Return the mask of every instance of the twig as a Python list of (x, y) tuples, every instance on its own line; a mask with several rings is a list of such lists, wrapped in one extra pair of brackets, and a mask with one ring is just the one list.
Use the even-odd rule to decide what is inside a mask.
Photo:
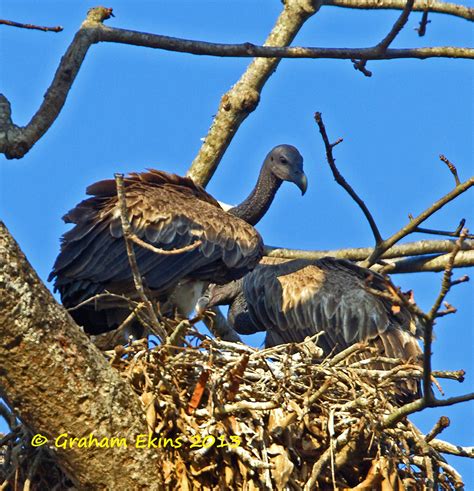
[[(329, 447), (316, 462), (313, 467), (310, 478), (309, 478), (304, 487), (304, 491), (309, 491), (315, 489), (315, 485), (320, 474), (324, 467), (329, 463), (331, 456), (331, 450)], [(336, 449), (340, 447), (348, 442), (350, 435), (350, 427), (342, 433), (339, 436), (334, 442), (334, 446)]]
[(431, 359), (432, 355), (431, 350), (433, 335), (433, 325), (441, 305), (451, 287), (451, 280), (454, 261), (461, 248), (466, 233), (468, 232), (464, 229), (456, 243), (456, 245), (450, 255), (450, 258), (444, 272), (440, 292), (427, 316), (423, 321), (424, 325), (423, 342), (424, 342), (423, 365), (423, 378), (422, 382), (423, 388), (423, 399), (426, 404), (430, 404), (434, 400), (434, 396), (431, 385)]
[(443, 378), (448, 379), (455, 380), (461, 383), (464, 382), (465, 375), (465, 371), (461, 369), (462, 370), (452, 371), (432, 371), (432, 373), (433, 377), (438, 378)]
[(279, 405), (277, 401), (259, 402), (255, 402), (247, 401), (243, 400), (235, 403), (229, 404), (225, 404), (217, 408), (216, 409), (216, 413), (221, 416), (231, 414), (237, 412), (246, 410), (255, 411), (265, 411), (277, 408)]
[(449, 406), (468, 401), (474, 400), (474, 393), (471, 393), (463, 395), (444, 399), (432, 399), (429, 403), (425, 403), (424, 398), (417, 399), (416, 401), (406, 404), (394, 411), (384, 419), (383, 427), (386, 428), (392, 427), (410, 414), (421, 411), (427, 407), (433, 408), (434, 407), (442, 407)]
[(332, 144), (329, 141), (323, 120), (320, 112), (316, 112), (314, 116), (323, 140), (326, 150), (327, 161), (330, 167), (336, 182), (343, 187), (358, 205), (361, 209), (368, 221), (377, 245), (382, 241), (382, 237), (374, 220), (366, 205), (340, 173), (335, 164), (335, 161), (332, 152), (333, 147), (342, 141), (341, 139)]
[(362, 262), (362, 266), (369, 267), (377, 262), (382, 257), (383, 253), (389, 249), (404, 237), (413, 232), (419, 224), (423, 222), (441, 208), (474, 185), (474, 178), (473, 176), (456, 187), (415, 218), (414, 218), (404, 227), (396, 233), (376, 246), (373, 252), (366, 261)]
[(146, 307), (150, 320), (152, 328), (155, 330), (155, 333), (163, 342), (166, 338), (166, 332), (159, 322), (151, 302), (146, 296), (141, 276), (139, 272), (138, 266), (132, 243), (129, 238), (131, 234), (131, 226), (128, 217), (127, 207), (124, 190), (123, 179), (123, 174), (116, 173), (115, 178), (117, 190), (117, 195), (120, 212), (121, 222), (124, 240), (126, 248), (135, 288), (141, 300)]
[(139, 238), (134, 233), (130, 231), (129, 239), (138, 245), (154, 253), (162, 255), (175, 255), (180, 254), (194, 250), (202, 244), (202, 240), (197, 240), (191, 244), (188, 245), (181, 248), (171, 249), (169, 250), (155, 247)]
[(219, 307), (214, 307), (210, 309), (214, 314), (213, 318), (208, 317), (204, 317), (203, 321), (206, 326), (213, 335), (213, 336), (218, 337), (225, 341), (233, 342), (237, 343), (242, 342), (240, 337), (234, 329), (230, 326), (225, 317), (222, 313)]
[(27, 29), (34, 30), (39, 30), (45, 32), (61, 32), (64, 28), (61, 26), (49, 27), (30, 24), (19, 23), (13, 21), (0, 19), (0, 25), (5, 25), (14, 27)]
[(426, 33), (427, 25), (432, 22), (428, 18), (429, 11), (425, 10), (422, 15), (421, 21), (419, 23), (419, 27), (414, 29), (418, 32), (419, 37), (423, 37)]
[(439, 157), (441, 161), (442, 161), (447, 165), (453, 176), (454, 177), (456, 186), (460, 185), (460, 180), (455, 165), (446, 158), (442, 153)]
[(444, 416), (441, 416), (437, 423), (435, 425), (429, 433), (425, 436), (425, 440), (426, 442), (430, 442), (432, 440), (443, 431), (450, 425), (450, 421), (448, 417)]
[[(462, 219), (459, 224), (454, 231), (445, 231), (441, 230), (429, 229), (418, 227), (412, 232), (429, 234), (436, 235), (440, 235), (454, 237), (459, 237), (462, 230), (467, 220)], [(466, 234), (466, 239), (474, 239), (474, 234)], [(409, 217), (410, 219), (414, 219), (410, 214)]]
[(453, 267), (455, 259), (457, 255), (461, 249), (464, 239), (468, 232), (465, 228), (461, 233), (460, 238), (456, 241), (456, 245), (453, 250), (450, 254), (450, 259), (447, 264), (445, 270), (442, 281), (441, 290), (430, 311), (428, 314), (430, 320), (434, 320), (438, 311), (444, 300), (452, 285), (451, 280)]

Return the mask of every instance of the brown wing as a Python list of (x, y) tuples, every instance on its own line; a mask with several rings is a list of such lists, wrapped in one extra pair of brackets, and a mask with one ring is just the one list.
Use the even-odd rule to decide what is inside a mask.
[(305, 337), (324, 331), (324, 335), (318, 341), (326, 355), (340, 351), (357, 342), (368, 341), (377, 345), (386, 356), (415, 361), (420, 356), (421, 351), (415, 337), (415, 323), (409, 312), (403, 306), (397, 314), (390, 302), (370, 292), (367, 288), (383, 291), (387, 290), (388, 281), (380, 275), (346, 261), (329, 258), (311, 262), (302, 260), (280, 260), (266, 257), (254, 271), (244, 278), (243, 290), (253, 322), (267, 332), (266, 345), (271, 346), (291, 342), (301, 342)]
[[(254, 228), (243, 221), (224, 212), (215, 199), (190, 179), (158, 171), (152, 170), (146, 173), (132, 174), (124, 180), (125, 191), (129, 217), (133, 232), (140, 238), (158, 248), (170, 250), (182, 248), (198, 241), (202, 242), (196, 249), (174, 255), (162, 255), (134, 245), (138, 266), (148, 288), (160, 292), (166, 292), (183, 278), (195, 278), (221, 283), (240, 277), (255, 266), (262, 253), (262, 240)], [(115, 180), (100, 181), (86, 189), (92, 197), (80, 203), (63, 218), (68, 223), (74, 223), (75, 227), (63, 235), (61, 249), (49, 279), (55, 278), (55, 288), (60, 291), (64, 305), (70, 307), (106, 289), (112, 291), (131, 281), (131, 273), (123, 239), (119, 209), (116, 196)]]

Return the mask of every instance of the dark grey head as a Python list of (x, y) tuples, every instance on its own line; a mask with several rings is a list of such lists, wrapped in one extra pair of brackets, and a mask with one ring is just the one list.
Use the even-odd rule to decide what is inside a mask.
[(307, 178), (303, 170), (303, 158), (299, 152), (293, 145), (283, 144), (273, 148), (266, 157), (264, 165), (267, 166), (276, 177), (283, 181), (287, 181), (295, 183), (304, 195), (307, 188)]

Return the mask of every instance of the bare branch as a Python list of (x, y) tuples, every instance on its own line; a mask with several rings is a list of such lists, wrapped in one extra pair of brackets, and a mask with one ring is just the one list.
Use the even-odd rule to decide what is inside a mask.
[(90, 46), (100, 42), (114, 42), (179, 52), (213, 56), (238, 57), (257, 57), (234, 87), (222, 98), (217, 115), (205, 141), (188, 174), (197, 182), (205, 185), (212, 176), (224, 152), (241, 123), (257, 107), (262, 88), (282, 58), (319, 58), (379, 60), (383, 59), (412, 58), (423, 59), (433, 57), (464, 58), (474, 59), (474, 49), (454, 47), (436, 47), (405, 49), (389, 49), (381, 53), (377, 48), (323, 48), (287, 47), (291, 42), (305, 21), (318, 10), (320, 5), (317, 1), (305, 0), (286, 0), (284, 9), (263, 47), (249, 43), (237, 44), (220, 44), (182, 39), (108, 27), (101, 24), (112, 15), (112, 9), (101, 7), (91, 9), (61, 61), (51, 85), (46, 92), (43, 103), (26, 127), (19, 127), (12, 122), (10, 104), (7, 98), (0, 94), (0, 152), (10, 159), (23, 157), (51, 126), (59, 114)]
[(407, 404), (397, 409), (385, 418), (384, 425), (386, 427), (392, 426), (408, 415), (422, 410), (427, 407), (439, 407), (457, 404), (457, 403), (469, 401), (474, 399), (474, 393), (466, 394), (461, 396), (444, 399), (436, 399), (433, 392), (431, 384), (432, 380), (432, 356), (431, 349), (433, 338), (433, 325), (443, 301), (452, 286), (451, 281), (452, 272), (454, 261), (462, 246), (464, 235), (468, 232), (464, 230), (450, 255), (443, 277), (440, 292), (428, 314), (420, 313), (419, 320), (423, 326), (423, 340), (424, 344), (423, 357), (423, 376), (422, 381), (423, 393), (423, 397), (413, 402)]
[(427, 25), (432, 22), (430, 21), (432, 20), (428, 20), (429, 11), (428, 10), (424, 10), (421, 21), (419, 23), (419, 27), (415, 29), (418, 33), (419, 37), (423, 37), (426, 33)]
[(429, 433), (425, 436), (425, 441), (428, 442), (432, 440), (443, 431), (450, 425), (450, 421), (448, 417), (442, 415), (436, 424)]
[(336, 182), (343, 187), (358, 205), (361, 209), (369, 223), (377, 245), (383, 241), (374, 219), (362, 199), (357, 194), (340, 173), (335, 164), (335, 160), (332, 153), (332, 148), (343, 140), (339, 140), (332, 145), (329, 141), (321, 113), (316, 112), (314, 116), (323, 140), (326, 150), (327, 161), (330, 167)]
[(425, 402), (423, 398), (417, 399), (417, 400), (402, 406), (385, 418), (384, 423), (385, 428), (391, 427), (409, 415), (421, 411), (426, 408), (442, 407), (449, 406), (468, 401), (474, 400), (474, 393), (470, 393), (464, 395), (443, 399), (436, 399), (427, 404)]
[(141, 300), (146, 307), (150, 319), (151, 325), (155, 331), (155, 333), (163, 342), (166, 338), (166, 332), (158, 320), (155, 310), (151, 302), (146, 296), (141, 276), (138, 267), (132, 243), (130, 237), (132, 233), (130, 223), (128, 217), (127, 207), (124, 190), (123, 179), (123, 174), (116, 173), (115, 178), (117, 190), (118, 203), (120, 208), (120, 212), (123, 235), (131, 270), (135, 288)]
[(460, 184), (460, 181), (458, 175), (457, 170), (454, 164), (448, 159), (443, 155), (441, 154), (439, 157), (441, 161), (445, 163), (446, 164), (453, 175), (455, 182), (456, 186)]
[[(457, 228), (453, 231), (438, 230), (434, 229), (430, 229), (418, 227), (412, 232), (416, 233), (421, 233), (435, 235), (439, 235), (451, 237), (459, 237), (464, 226), (467, 220), (462, 219), (459, 224)], [(474, 234), (466, 234), (466, 238), (470, 239), (474, 239)], [(410, 219), (413, 219), (412, 215), (408, 215)]]
[(396, 233), (376, 246), (373, 253), (370, 256), (362, 265), (366, 267), (369, 267), (377, 262), (382, 257), (383, 253), (389, 249), (401, 239), (411, 233), (423, 222), (441, 208), (474, 185), (474, 177), (472, 177), (467, 180), (456, 187), (411, 221), (404, 227)]
[[(403, 28), (408, 20), (409, 15), (412, 9), (414, 4), (414, 0), (407, 0), (405, 5), (401, 14), (397, 20), (392, 27), (390, 31), (384, 39), (374, 47), (374, 50), (378, 50), (380, 53), (384, 53), (388, 49), (389, 45), (393, 42), (396, 37)], [(352, 60), (354, 64), (354, 68), (362, 72), (364, 75), (370, 77), (373, 73), (366, 69), (367, 59), (363, 59), (358, 61)]]
[(440, 452), (453, 455), (465, 457), (474, 458), (474, 446), (468, 447), (463, 447), (458, 445), (454, 445), (448, 442), (442, 441), (444, 440), (434, 439), (430, 443), (433, 448)]
[[(381, 258), (385, 263), (390, 260), (383, 268), (390, 272), (402, 273), (420, 271), (440, 271), (444, 270), (445, 255), (430, 255), (428, 254), (447, 253), (452, 251), (455, 246), (455, 240), (423, 240), (393, 246), (382, 254)], [(327, 256), (355, 261), (362, 261), (374, 252), (374, 248), (357, 248), (326, 250), (308, 250), (288, 249), (271, 246), (265, 246), (265, 256), (292, 259), (298, 259), (317, 260)], [(474, 265), (474, 241), (466, 240), (462, 246), (462, 250), (457, 257), (455, 263), (455, 267), (470, 266)], [(425, 256), (423, 257), (410, 257), (412, 256)]]
[[(435, 0), (416, 0), (413, 7), (413, 11), (425, 11), (446, 14), (466, 19), (467, 20), (474, 21), (474, 9), (463, 5)], [(323, 0), (323, 6), (334, 6), (346, 8), (363, 9), (402, 10), (406, 4), (406, 0), (385, 0), (381, 1), (377, 0)]]
[[(376, 265), (371, 268), (378, 270), (384, 273), (397, 274), (403, 273), (426, 272), (439, 272), (444, 271), (450, 260), (450, 254), (422, 256), (408, 258), (396, 258), (386, 261), (386, 264), (380, 267)], [(453, 268), (474, 267), (474, 251), (462, 251), (458, 253), (453, 263)], [(462, 281), (468, 281), (468, 277)]]
[(386, 51), (388, 47), (394, 40), (399, 33), (403, 28), (408, 20), (409, 15), (412, 9), (414, 4), (414, 0), (407, 0), (403, 10), (400, 16), (395, 23), (390, 31), (387, 35), (376, 47), (382, 51)]
[(202, 320), (211, 333), (216, 337), (220, 338), (225, 341), (232, 342), (242, 342), (240, 337), (237, 333), (228, 323), (225, 317), (222, 313), (219, 307), (214, 307), (210, 310), (215, 314), (212, 318), (206, 317)]
[(466, 233), (467, 235), (467, 230), (464, 230), (459, 238), (456, 242), (456, 244), (452, 252), (450, 253), (448, 262), (446, 266), (442, 281), (441, 290), (430, 311), (428, 314), (430, 320), (434, 321), (437, 314), (444, 300), (452, 285), (451, 281), (453, 266), (457, 255), (461, 249), (464, 238)]
[(451, 253), (443, 275), (440, 292), (428, 314), (422, 320), (424, 329), (423, 332), (423, 343), (424, 347), (423, 356), (423, 377), (422, 381), (423, 391), (423, 401), (426, 405), (430, 405), (435, 399), (432, 389), (432, 354), (431, 349), (433, 338), (433, 325), (443, 301), (451, 287), (451, 280), (454, 261), (461, 248), (464, 238), (464, 234), (468, 232), (464, 230)]
[[(215, 117), (202, 146), (187, 173), (195, 182), (205, 186), (212, 177), (223, 155), (241, 124), (258, 105), (261, 92), (266, 82), (276, 69), (280, 62), (280, 57), (274, 57), (269, 59), (254, 59), (245, 72), (231, 89), (222, 97)], [(275, 46), (288, 46), (306, 21), (319, 10), (320, 1), (309, 1), (287, 0), (272, 30), (266, 40), (264, 50), (274, 50), (280, 48), (269, 48)], [(249, 56), (256, 56), (253, 45), (247, 43), (242, 46)]]
[(27, 29), (34, 30), (39, 30), (45, 32), (61, 32), (64, 28), (61, 26), (49, 27), (30, 24), (19, 23), (13, 21), (0, 19), (0, 25), (5, 25), (14, 27)]

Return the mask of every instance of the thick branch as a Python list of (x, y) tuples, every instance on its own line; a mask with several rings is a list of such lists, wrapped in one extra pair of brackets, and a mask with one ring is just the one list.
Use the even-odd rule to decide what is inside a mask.
[(435, 439), (431, 441), (430, 445), (438, 451), (443, 453), (448, 454), (465, 457), (474, 458), (474, 446), (468, 447), (463, 447), (458, 445), (454, 445), (448, 442), (439, 439)]
[[(362, 261), (373, 253), (374, 248), (356, 248), (329, 250), (308, 250), (288, 249), (270, 246), (265, 246), (265, 255), (269, 256), (293, 259), (299, 258), (308, 259), (318, 259), (329, 256), (346, 259), (354, 261)], [(456, 241), (450, 240), (422, 240), (393, 246), (382, 254), (382, 259), (399, 258), (440, 253), (446, 253), (453, 250)], [(474, 241), (470, 240), (465, 240), (461, 250), (470, 251), (474, 251)]]
[(0, 153), (4, 153), (6, 157), (10, 159), (23, 157), (51, 126), (58, 116), (65, 102), (70, 89), (76, 77), (89, 48), (92, 43), (98, 41), (94, 36), (98, 33), (92, 28), (109, 17), (111, 13), (111, 9), (99, 8), (90, 10), (85, 21), (75, 36), (71, 44), (62, 58), (51, 85), (46, 92), (43, 102), (38, 110), (29, 123), (24, 127), (18, 127), (12, 122), (10, 103), (4, 95), (0, 93)]
[[(88, 437), (91, 433), (98, 438), (124, 437), (131, 444), (126, 448), (55, 448), (55, 452), (62, 467), (79, 489), (125, 489), (148, 488), (150, 482), (160, 482), (158, 467), (148, 465), (159, 456), (159, 449), (136, 451), (133, 444), (137, 434), (147, 434), (147, 427), (141, 403), (131, 388), (109, 364), (74, 322), (65, 309), (58, 305), (31, 267), (4, 225), (0, 222), (0, 358), (2, 362), (0, 373), (0, 392), (21, 419), (34, 431), (46, 436), (52, 445), (54, 439), (66, 431), (70, 437)], [(120, 471), (111, 473), (111, 465)]]
[[(388, 264), (385, 265), (380, 269), (385, 273), (395, 274), (400, 273), (427, 272), (437, 272), (444, 271), (450, 259), (450, 254), (444, 254), (442, 255), (435, 255), (407, 258), (408, 259), (397, 258), (387, 261)], [(462, 251), (457, 254), (452, 266), (455, 268), (470, 267), (474, 267), (474, 251), (470, 250), (471, 251)], [(374, 269), (378, 269), (376, 266)]]
[[(260, 94), (266, 82), (276, 69), (281, 60), (277, 57), (268, 59), (258, 58), (254, 59), (237, 83), (222, 97), (218, 110), (202, 146), (187, 173), (195, 182), (205, 186), (212, 177), (224, 153), (231, 142), (237, 130), (250, 113), (256, 109), (260, 99)], [(318, 11), (320, 6), (320, 1), (308, 0), (287, 0), (284, 4), (284, 8), (265, 42), (264, 50), (273, 50), (279, 48), (269, 48), (269, 46), (289, 46), (306, 20)], [(258, 56), (253, 51), (253, 45), (247, 44), (242, 46), (249, 56)], [(278, 56), (274, 52), (271, 56)]]
[[(93, 32), (100, 38), (95, 42), (104, 41), (113, 42), (177, 52), (220, 57), (258, 58), (271, 59), (275, 58), (302, 59), (349, 59), (360, 58), (370, 60), (383, 60), (407, 58), (421, 59), (434, 58), (451, 58), (474, 59), (474, 49), (465, 47), (444, 46), (413, 48), (389, 49), (382, 52), (376, 47), (360, 48), (331, 48), (309, 47), (276, 47), (266, 44), (262, 46), (253, 44), (248, 42), (237, 44), (215, 43), (177, 38), (109, 27), (100, 25)], [(257, 76), (256, 85), (252, 84), (253, 89), (260, 89), (271, 74), (265, 73), (266, 79), (262, 80), (262, 74), (247, 73), (238, 81), (248, 83)]]
[[(460, 17), (472, 21), (474, 20), (474, 8), (453, 3), (443, 2), (435, 0), (417, 0), (414, 4), (412, 11), (424, 11), (440, 13)], [(367, 9), (400, 10), (404, 8), (407, 0), (385, 0), (381, 1), (377, 0), (323, 0), (323, 5), (357, 9)]]

